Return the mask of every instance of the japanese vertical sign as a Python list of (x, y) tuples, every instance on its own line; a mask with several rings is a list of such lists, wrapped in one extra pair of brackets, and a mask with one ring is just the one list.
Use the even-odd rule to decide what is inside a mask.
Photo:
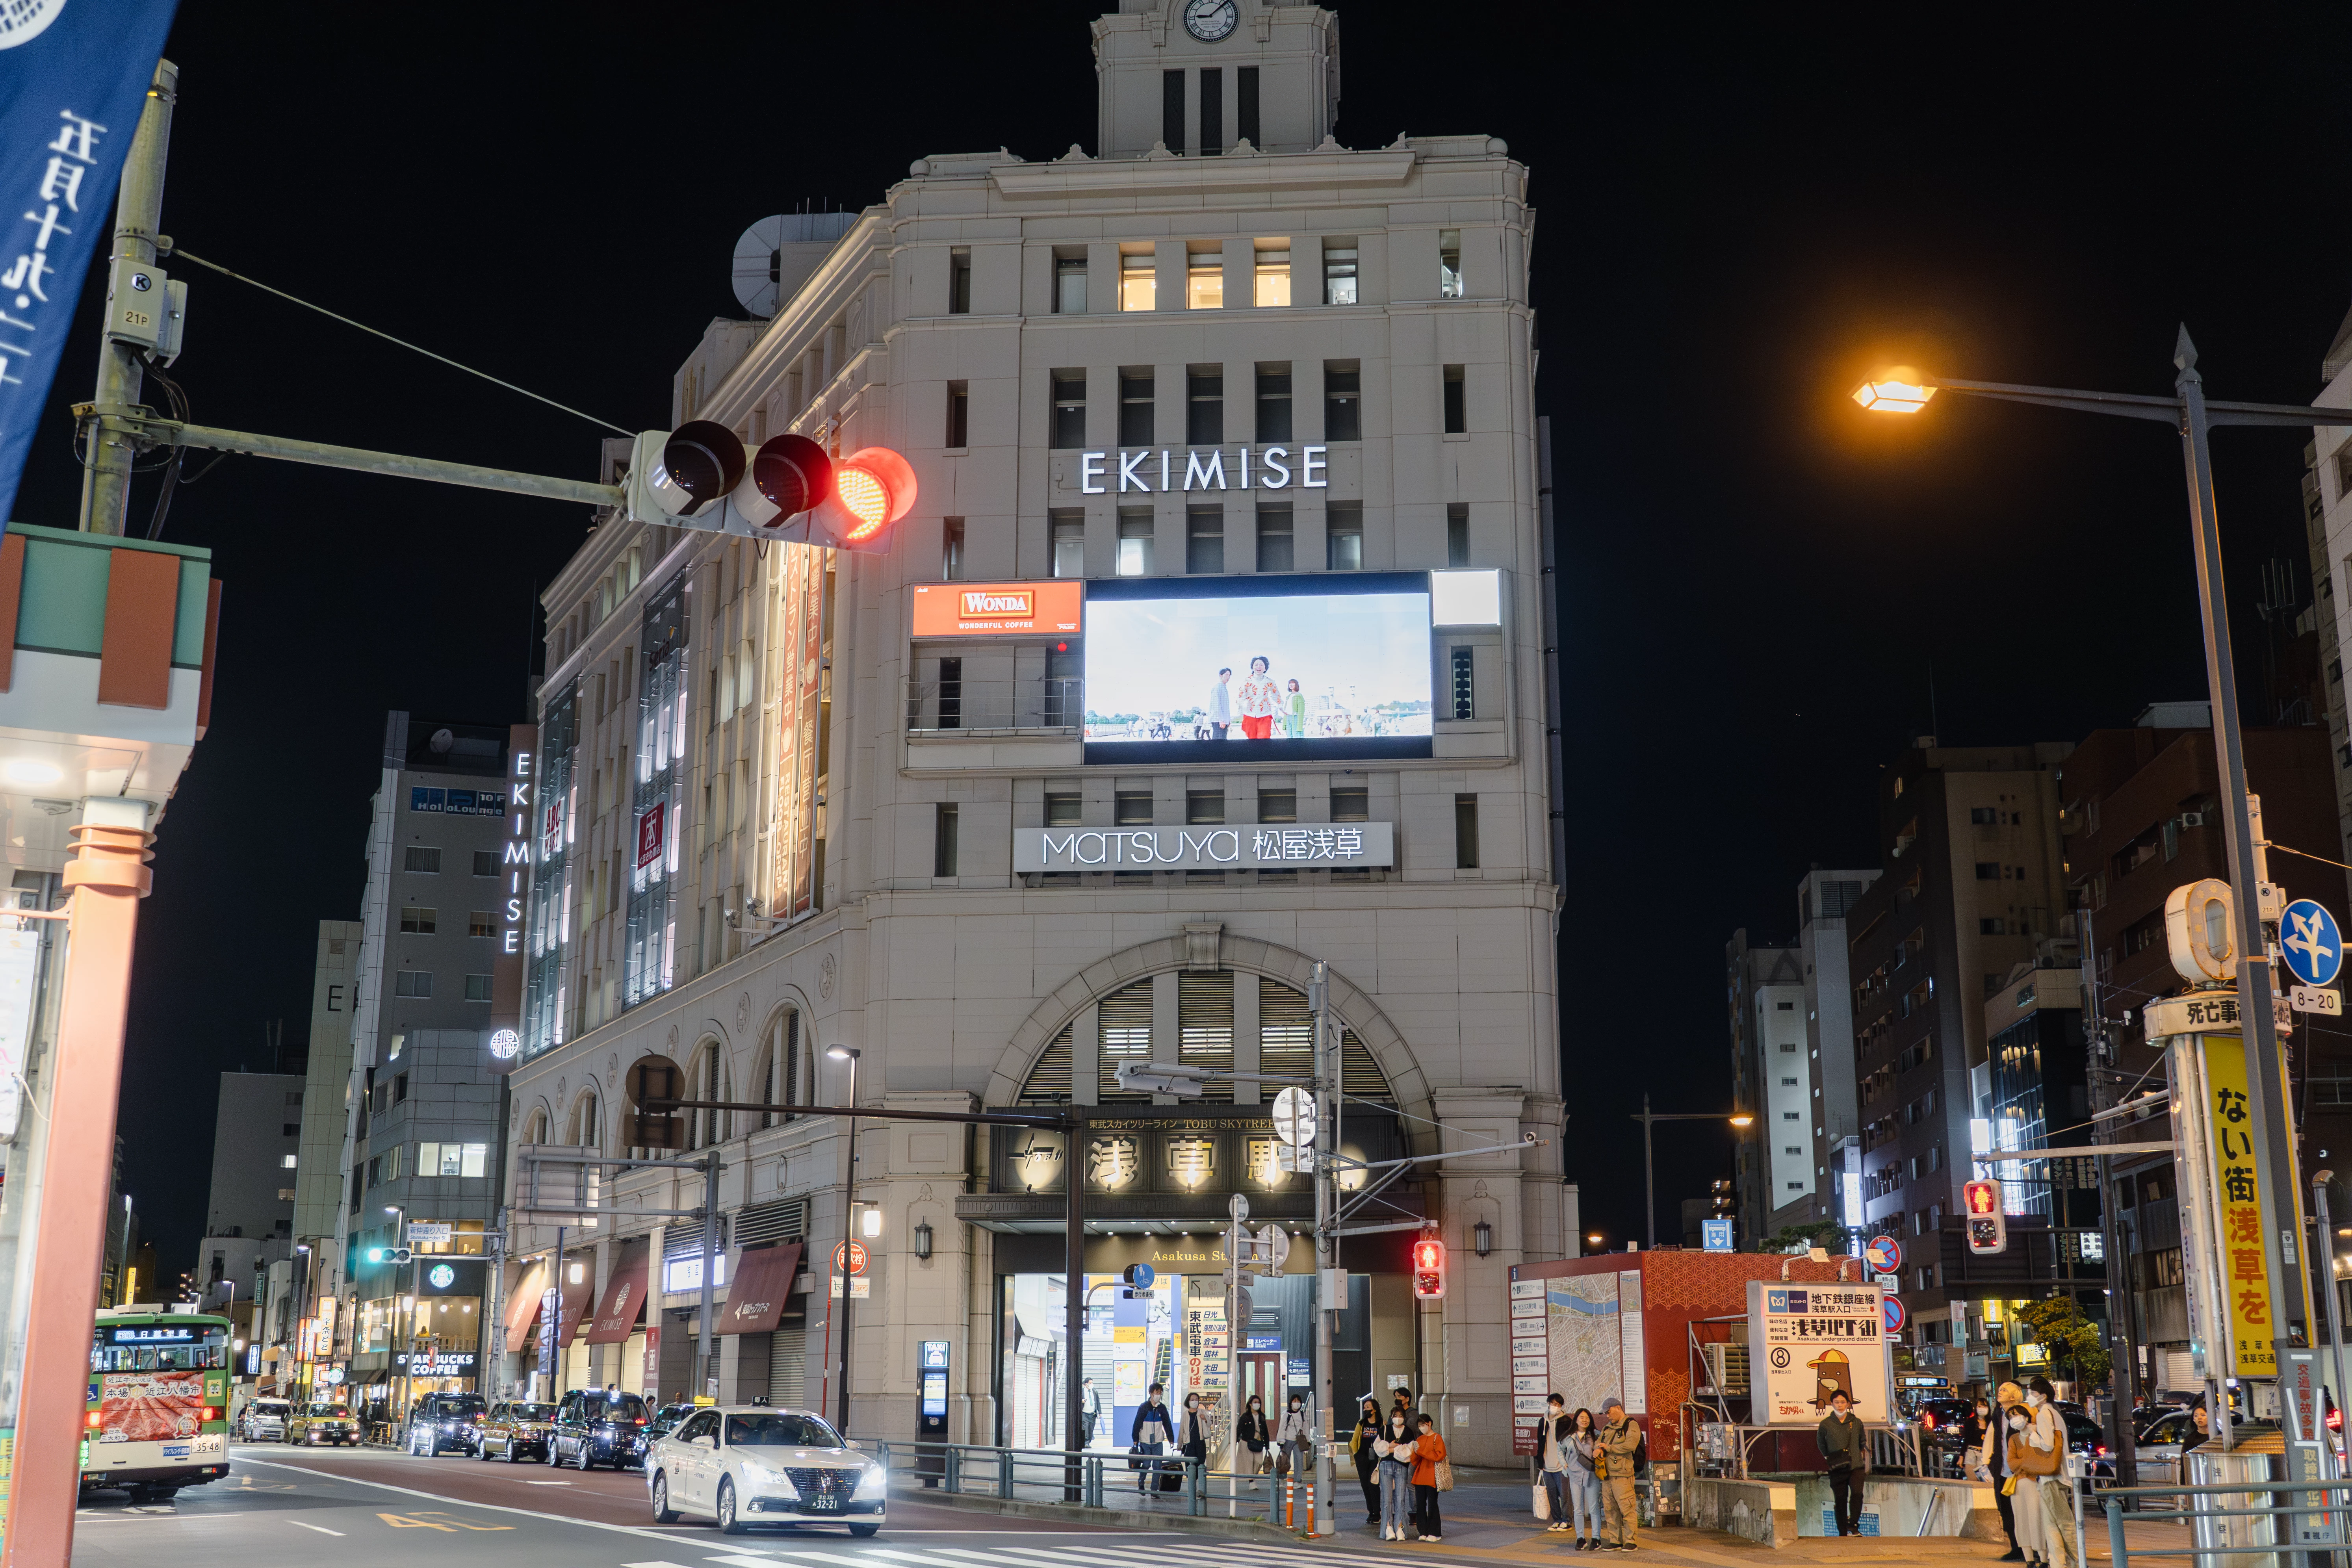
[(2253, 1153), (2244, 1047), (2239, 1037), (2212, 1035), (2204, 1038), (2207, 1110), (2213, 1170), (2214, 1211), (2221, 1273), (2215, 1289), (2230, 1324), (2234, 1375), (2269, 1377), (2276, 1373), (2273, 1341), (2277, 1336), (2270, 1316), (2270, 1277), (2260, 1212), (2260, 1189)]
[(11, 516), (22, 470), (93, 255), (111, 230), (111, 203), (174, 9), (174, 0), (18, 0), (0, 6), (0, 519)]
[(823, 890), (815, 884), (816, 782), (821, 767), (823, 616), (825, 552), (812, 546), (781, 545), (777, 597), (772, 604), (770, 620), (777, 704), (776, 738), (770, 840), (772, 879), (768, 915), (785, 921), (814, 908)]
[(1551, 1387), (1547, 1317), (1547, 1282), (1544, 1279), (1514, 1279), (1510, 1282), (1510, 1345), (1513, 1382), (1513, 1450), (1516, 1455), (1539, 1455), (1542, 1450), (1542, 1430), (1547, 1394)]

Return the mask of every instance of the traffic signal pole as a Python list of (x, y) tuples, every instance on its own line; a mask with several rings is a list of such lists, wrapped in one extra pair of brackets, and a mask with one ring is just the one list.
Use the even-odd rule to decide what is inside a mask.
[[(135, 435), (135, 417), (148, 412), (137, 404), (144, 384), (142, 363), (135, 346), (103, 337), (91, 409), (97, 419), (89, 435), (79, 525), (82, 531), (118, 537), (124, 534), (134, 459), (142, 445)], [(110, 257), (114, 262), (156, 266), (167, 151), (178, 76), (175, 64), (159, 59), (121, 180)]]
[[(1317, 1103), (1317, 1142), (1314, 1167), (1316, 1289), (1318, 1307), (1315, 1360), (1315, 1385), (1320, 1408), (1314, 1480), (1313, 1529), (1318, 1536), (1336, 1533), (1333, 1450), (1336, 1431), (1333, 1349), (1339, 1313), (1348, 1303), (1333, 1297), (1345, 1289), (1346, 1276), (1339, 1270), (1339, 1239), (1333, 1221), (1341, 1064), (1340, 1036), (1328, 1010), (1328, 964), (1319, 960), (1314, 963), (1309, 986), (1315, 1047), (1314, 1088)], [(1242, 1325), (1233, 1325), (1234, 1350), (1240, 1352)]]

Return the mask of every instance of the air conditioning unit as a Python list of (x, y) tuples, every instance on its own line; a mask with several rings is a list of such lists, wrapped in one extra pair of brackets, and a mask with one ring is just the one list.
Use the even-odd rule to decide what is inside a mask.
[(1743, 1343), (1725, 1342), (1709, 1342), (1699, 1346), (1706, 1368), (1709, 1385), (1720, 1394), (1737, 1397), (1746, 1396), (1750, 1389), (1749, 1376), (1748, 1346)]

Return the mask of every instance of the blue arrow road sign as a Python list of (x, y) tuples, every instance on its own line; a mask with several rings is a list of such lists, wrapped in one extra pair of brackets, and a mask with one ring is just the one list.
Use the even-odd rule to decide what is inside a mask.
[(2343, 963), (2343, 945), (2337, 922), (2321, 905), (2310, 900), (2299, 900), (2288, 904), (2283, 911), (2280, 932), (2286, 963), (2296, 979), (2306, 985), (2326, 985), (2336, 978)]

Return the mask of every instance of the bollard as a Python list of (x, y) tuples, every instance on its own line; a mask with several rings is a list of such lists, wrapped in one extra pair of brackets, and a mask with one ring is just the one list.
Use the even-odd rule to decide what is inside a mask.
[(1294, 1479), (1286, 1473), (1283, 1482), (1283, 1524), (1286, 1529), (1293, 1527), (1295, 1500), (1294, 1497), (1295, 1486)]

